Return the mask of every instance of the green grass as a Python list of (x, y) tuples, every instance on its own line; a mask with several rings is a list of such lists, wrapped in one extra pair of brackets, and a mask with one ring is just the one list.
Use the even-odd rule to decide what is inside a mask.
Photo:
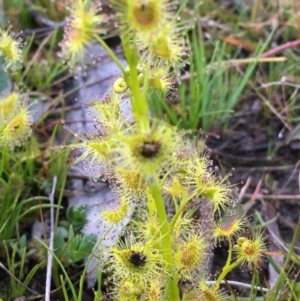
[[(213, 53), (208, 56), (200, 26), (192, 31), (191, 42), (191, 47), (192, 55), (188, 65), (190, 66), (188, 74), (182, 76), (183, 80), (179, 83), (178, 92), (179, 103), (175, 105), (169, 105), (155, 95), (151, 98), (150, 107), (154, 117), (161, 118), (166, 114), (169, 122), (182, 128), (196, 130), (200, 128), (206, 131), (213, 127), (225, 127), (248, 84), (249, 80), (253, 78), (254, 72), (259, 62), (259, 57), (267, 48), (272, 38), (276, 28), (273, 29), (268, 38), (263, 44), (258, 46), (256, 51), (253, 54), (253, 58), (249, 60), (234, 60), (226, 59), (226, 43), (221, 43), (217, 41), (214, 46)], [(242, 67), (246, 64), (245, 68)]]

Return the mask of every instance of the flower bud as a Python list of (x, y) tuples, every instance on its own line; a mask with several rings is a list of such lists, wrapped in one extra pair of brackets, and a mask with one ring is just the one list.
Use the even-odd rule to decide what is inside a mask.
[(114, 82), (113, 87), (113, 91), (118, 94), (124, 93), (128, 88), (127, 82), (126, 82), (124, 78), (121, 77), (119, 78)]

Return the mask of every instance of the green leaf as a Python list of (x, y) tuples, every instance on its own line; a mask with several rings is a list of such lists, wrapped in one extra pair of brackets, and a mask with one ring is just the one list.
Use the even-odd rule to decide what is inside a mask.
[(67, 230), (62, 227), (58, 227), (56, 232), (54, 236), (54, 243), (55, 249), (62, 250), (65, 245), (65, 240), (68, 236), (68, 234)]
[(89, 208), (86, 206), (82, 205), (78, 207), (76, 207), (70, 206), (67, 211), (67, 219), (68, 223), (72, 225), (74, 229), (74, 232), (77, 233), (82, 229), (85, 224), (86, 224), (87, 220), (86, 218), (89, 211)]
[(72, 240), (69, 245), (67, 251), (67, 255), (72, 262), (77, 262), (83, 259), (87, 256), (90, 255), (96, 243), (96, 236), (92, 235), (76, 235)]

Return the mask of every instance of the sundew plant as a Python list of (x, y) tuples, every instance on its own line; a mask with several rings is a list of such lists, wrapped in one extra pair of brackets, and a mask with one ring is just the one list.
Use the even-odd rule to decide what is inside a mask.
[[(74, 163), (83, 162), (85, 168), (92, 172), (96, 178), (104, 175), (118, 198), (118, 206), (102, 211), (101, 215), (107, 223), (106, 228), (112, 231), (130, 217), (130, 222), (115, 245), (111, 246), (108, 260), (100, 260), (102, 270), (105, 274), (108, 294), (111, 300), (127, 301), (144, 300), (166, 300), (170, 301), (191, 300), (224, 301), (233, 298), (220, 287), (228, 273), (238, 266), (247, 266), (253, 270), (258, 269), (266, 250), (262, 233), (249, 233), (247, 219), (243, 214), (237, 214), (236, 205), (235, 186), (229, 183), (229, 175), (222, 177), (210, 158), (210, 150), (196, 139), (161, 120), (156, 120), (149, 115), (148, 99), (157, 93), (162, 93), (167, 97), (173, 97), (175, 80), (191, 54), (186, 37), (190, 25), (181, 19), (182, 6), (177, 1), (163, 0), (108, 0), (115, 14), (111, 17), (117, 28), (128, 67), (124, 67), (100, 35), (106, 34), (105, 25), (109, 18), (102, 11), (99, 1), (75, 0), (70, 7), (61, 48), (60, 56), (74, 69), (82, 63), (86, 50), (90, 43), (100, 43), (120, 69), (121, 76), (115, 79), (108, 94), (88, 104), (94, 123), (94, 130), (77, 137), (80, 141), (70, 146), (77, 147), (82, 151)], [(22, 105), (17, 105), (18, 94), (13, 94), (0, 100), (0, 116), (7, 116), (6, 111), (12, 112), (8, 119), (1, 118), (0, 131), (0, 144), (13, 148), (20, 144), (30, 133), (31, 115)], [(220, 273), (211, 277), (208, 264), (213, 246), (224, 241), (229, 245), (228, 258)], [(6, 31), (0, 31), (0, 54), (7, 57), (6, 66), (13, 64), (8, 58), (18, 61), (18, 46), (15, 53), (8, 49), (14, 40), (8, 44)], [(129, 98), (132, 111), (133, 121), (121, 114), (121, 103)], [(18, 145), (13, 145), (13, 136), (17, 137)]]
[[(115, 79), (110, 92), (102, 98), (89, 104), (95, 125), (95, 130), (76, 137), (81, 141), (75, 145), (83, 151), (75, 163), (83, 161), (85, 168), (93, 172), (96, 178), (104, 174), (118, 198), (118, 205), (114, 208), (101, 213), (107, 224), (107, 229), (114, 229), (130, 216), (132, 221), (123, 232), (117, 244), (111, 247), (109, 259), (101, 266), (107, 277), (106, 281), (111, 299), (123, 301), (144, 300), (212, 300), (217, 301), (226, 300), (230, 298), (219, 286), (227, 274), (239, 265), (247, 265), (252, 269), (258, 268), (266, 249), (261, 233), (252, 235), (246, 234), (247, 222), (245, 217), (235, 213), (236, 200), (234, 193), (234, 186), (227, 182), (229, 175), (221, 177), (210, 159), (210, 151), (195, 139), (190, 139), (187, 134), (181, 132), (162, 121), (153, 119), (149, 114), (148, 100), (150, 93), (162, 93), (171, 98), (173, 93), (174, 79), (187, 60), (189, 53), (186, 38), (188, 25), (181, 21), (180, 14), (181, 6), (176, 1), (162, 0), (110, 0), (128, 67), (124, 67), (99, 35), (104, 32), (103, 28), (108, 17), (101, 14), (100, 6), (86, 0), (77, 0), (73, 5), (65, 31), (61, 55), (68, 60), (70, 66), (75, 66), (82, 59), (87, 45), (92, 41), (100, 43), (119, 67), (122, 73), (120, 78)], [(215, 281), (209, 282), (208, 263), (212, 246), (225, 240), (229, 243), (228, 259), (220, 274), (215, 276)], [(123, 116), (120, 109), (122, 101), (129, 97), (132, 110), (133, 122)], [(200, 208), (200, 220), (195, 218), (195, 208)]]

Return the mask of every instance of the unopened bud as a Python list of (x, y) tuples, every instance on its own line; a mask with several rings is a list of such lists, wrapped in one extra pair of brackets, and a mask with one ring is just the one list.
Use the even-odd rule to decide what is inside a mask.
[(113, 87), (113, 91), (118, 94), (124, 93), (128, 88), (128, 86), (124, 78), (121, 77), (119, 78), (114, 82)]

